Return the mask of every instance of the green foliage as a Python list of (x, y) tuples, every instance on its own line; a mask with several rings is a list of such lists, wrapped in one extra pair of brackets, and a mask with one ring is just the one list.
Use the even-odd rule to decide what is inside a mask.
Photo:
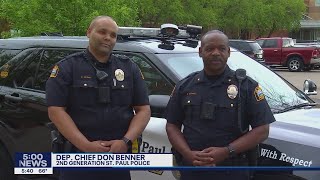
[(140, 0), (139, 3), (139, 16), (141, 20), (143, 25), (148, 27), (149, 26), (154, 27), (164, 23), (170, 23), (179, 24), (183, 23), (184, 19), (186, 18), (186, 14), (184, 10), (183, 3), (182, 5), (181, 0), (160, 0), (162, 1), (156, 0)]
[(250, 33), (257, 36), (268, 35), (275, 31), (284, 29), (290, 31), (295, 29), (301, 26), (299, 22), (306, 8), (303, 1), (299, 0), (198, 0), (99, 0), (0, 0), (0, 33), (9, 36), (8, 28), (15, 31), (17, 35), (26, 36), (38, 35), (42, 32), (61, 32), (65, 35), (85, 35), (86, 30), (90, 22), (95, 16), (102, 15), (108, 15), (114, 18), (119, 26), (133, 26), (156, 27), (164, 23), (171, 23), (179, 25), (193, 24), (203, 26), (205, 30), (216, 28), (222, 30), (231, 34), (232, 38), (244, 38)]
[(89, 1), (83, 0), (12, 0), (2, 0), (2, 3), (5, 10), (2, 14), (2, 17), (6, 17), (11, 23), (13, 29), (20, 31), (22, 36), (27, 36), (38, 35), (42, 32), (61, 32), (65, 35), (85, 35), (86, 30), (90, 22), (95, 16), (102, 15), (108, 15), (114, 18), (120, 26), (136, 26), (140, 25), (138, 17), (138, 11), (137, 0), (93, 0)]

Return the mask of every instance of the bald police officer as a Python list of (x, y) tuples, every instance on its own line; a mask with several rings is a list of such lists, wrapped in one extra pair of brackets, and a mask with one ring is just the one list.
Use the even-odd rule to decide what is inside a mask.
[[(212, 30), (205, 34), (201, 40), (201, 46), (199, 49), (199, 55), (203, 60), (204, 66), (203, 70), (190, 75), (178, 83), (170, 98), (167, 108), (167, 123), (166, 128), (169, 139), (172, 144), (174, 149), (182, 156), (182, 165), (191, 166), (231, 166), (248, 165), (248, 157), (244, 153), (266, 139), (269, 132), (269, 124), (275, 121), (272, 113), (266, 101), (261, 88), (258, 83), (245, 75), (240, 88), (239, 83), (240, 80), (236, 77), (236, 73), (230, 69), (226, 63), (230, 55), (230, 49), (228, 45), (228, 38), (223, 32), (216, 30)], [(228, 179), (246, 180), (250, 177), (247, 171), (181, 171), (181, 180), (190, 180), (199, 179), (204, 180), (209, 179), (230, 180)], [(238, 123), (238, 109), (241, 105), (242, 122)], [(250, 125), (253, 129), (244, 134), (245, 127)], [(238, 101), (241, 93), (241, 103)], [(183, 124), (183, 132), (180, 131)]]
[[(89, 45), (86, 51), (77, 53), (69, 56), (62, 60), (54, 67), (46, 85), (46, 97), (49, 117), (63, 136), (73, 144), (72, 152), (97, 152), (126, 153), (130, 148), (132, 141), (138, 138), (145, 128), (150, 118), (150, 110), (148, 98), (147, 89), (140, 71), (136, 64), (132, 63), (129, 59), (116, 57), (111, 53), (116, 42), (118, 27), (115, 21), (111, 17), (105, 16), (97, 16), (91, 23), (87, 31), (87, 36), (89, 39)], [(61, 171), (60, 179), (66, 180), (93, 179), (91, 180), (110, 179), (116, 179), (125, 180), (130, 179), (130, 171), (96, 171), (92, 172), (86, 171)]]

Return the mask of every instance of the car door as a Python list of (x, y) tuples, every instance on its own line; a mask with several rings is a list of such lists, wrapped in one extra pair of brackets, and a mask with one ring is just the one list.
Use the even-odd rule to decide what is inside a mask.
[[(16, 67), (12, 70), (13, 72), (12, 76), (8, 79), (8, 86), (4, 95), (4, 101), (2, 108), (1, 115), (5, 116), (7, 120), (6, 122), (11, 128), (11, 133), (14, 138), (16, 144), (15, 151), (22, 152), (46, 152), (51, 151), (50, 136), (50, 132), (46, 125), (49, 121), (47, 113), (47, 109), (45, 99), (45, 84), (54, 65), (56, 63), (64, 57), (76, 51), (74, 50), (53, 49), (48, 48), (46, 49), (38, 49), (26, 58)], [(31, 142), (36, 142), (38, 146), (36, 146)]]
[(278, 46), (278, 39), (265, 39), (261, 47), (263, 48), (264, 53), (264, 57), (266, 64), (279, 64), (280, 66), (281, 58), (281, 48), (282, 47)]
[[(143, 75), (148, 89), (149, 95), (149, 100), (152, 95), (170, 95), (173, 89), (173, 86), (170, 82), (164, 75), (147, 57), (142, 54), (138, 53), (131, 53), (115, 52), (115, 56), (125, 56), (127, 57), (138, 65)], [(165, 127), (166, 121), (164, 118), (158, 118), (164, 115), (156, 109), (152, 109), (152, 114), (149, 122), (142, 135), (142, 139), (140, 147), (140, 153), (171, 153), (171, 145), (168, 139), (166, 134), (165, 129), (158, 127)], [(152, 171), (132, 171), (131, 174), (132, 179), (136, 180), (139, 179), (174, 179), (173, 175), (171, 171), (159, 171), (156, 170)]]

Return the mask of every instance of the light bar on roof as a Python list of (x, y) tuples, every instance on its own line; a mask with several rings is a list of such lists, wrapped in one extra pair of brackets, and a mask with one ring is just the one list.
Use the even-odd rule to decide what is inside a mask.
[[(132, 37), (134, 36), (139, 37), (159, 37), (160, 34), (167, 36), (172, 36), (172, 34), (163, 34), (167, 32), (169, 33), (171, 31), (161, 31), (161, 29), (159, 28), (152, 28), (134, 27), (119, 27), (118, 35)], [(178, 29), (178, 34), (175, 36), (180, 37), (190, 37), (188, 33), (184, 30)], [(168, 28), (170, 24), (166, 24), (161, 28)]]
[(155, 37), (159, 36), (160, 32), (160, 28), (149, 28), (133, 27), (119, 27), (118, 35), (129, 36), (142, 36)]

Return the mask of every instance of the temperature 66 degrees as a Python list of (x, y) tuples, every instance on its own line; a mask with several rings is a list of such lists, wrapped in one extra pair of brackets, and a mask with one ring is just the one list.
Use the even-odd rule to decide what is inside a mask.
[(47, 170), (48, 169), (40, 169), (39, 167), (38, 172), (40, 174), (46, 174)]

